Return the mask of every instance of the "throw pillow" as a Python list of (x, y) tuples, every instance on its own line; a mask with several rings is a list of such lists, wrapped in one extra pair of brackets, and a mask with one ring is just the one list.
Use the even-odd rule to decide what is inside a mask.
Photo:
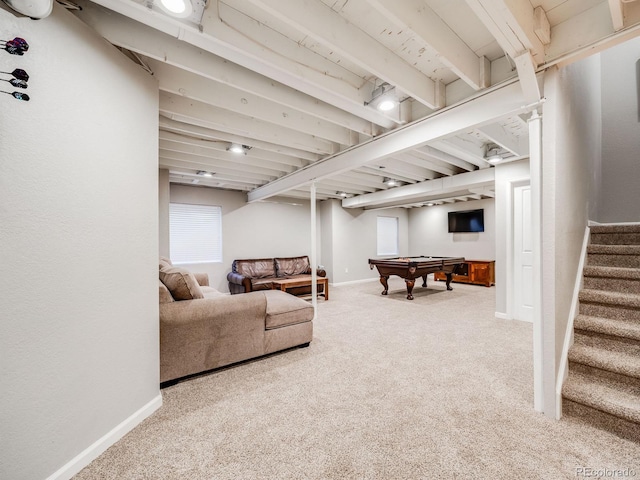
[(169, 290), (172, 296), (176, 300), (187, 300), (204, 298), (202, 291), (194, 275), (187, 270), (172, 266), (161, 269), (159, 273), (159, 278)]

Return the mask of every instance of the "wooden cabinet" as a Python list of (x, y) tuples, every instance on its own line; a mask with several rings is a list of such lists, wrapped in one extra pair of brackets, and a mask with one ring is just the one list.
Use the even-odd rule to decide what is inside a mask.
[[(452, 282), (466, 283), (482, 285), (489, 287), (495, 284), (495, 261), (491, 260), (466, 260), (457, 273), (452, 275)], [(434, 280), (446, 281), (446, 275), (442, 272), (434, 272)]]

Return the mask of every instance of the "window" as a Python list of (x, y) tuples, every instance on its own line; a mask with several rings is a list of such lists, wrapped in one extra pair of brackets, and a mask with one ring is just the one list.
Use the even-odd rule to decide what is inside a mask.
[(377, 219), (377, 255), (382, 256), (399, 255), (398, 238), (398, 217), (389, 217), (379, 216)]
[(169, 212), (170, 216), (170, 258), (174, 264), (216, 262), (222, 262), (222, 214), (220, 206), (197, 205), (187, 204), (171, 203)]

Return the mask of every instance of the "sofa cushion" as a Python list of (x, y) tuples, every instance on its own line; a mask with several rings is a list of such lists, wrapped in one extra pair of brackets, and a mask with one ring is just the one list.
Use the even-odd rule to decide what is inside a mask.
[(272, 281), (274, 277), (269, 277), (265, 278), (258, 278), (256, 279), (252, 278), (251, 281), (252, 291), (258, 290), (270, 290), (273, 288)]
[(287, 293), (277, 290), (263, 291), (267, 301), (265, 325), (267, 330), (305, 322), (313, 320), (314, 312), (313, 306), (306, 301)]
[(253, 278), (261, 278), (272, 277), (276, 275), (275, 271), (274, 262), (272, 258), (266, 259), (238, 260), (234, 260), (234, 271), (246, 277)]
[(211, 298), (215, 298), (219, 297), (226, 296), (226, 294), (221, 292), (214, 288), (209, 286), (203, 286), (199, 287), (201, 288), (203, 295), (205, 299)]
[(162, 257), (159, 258), (159, 269), (172, 266), (171, 260), (169, 258), (160, 256)]
[(278, 277), (284, 277), (294, 275), (306, 274), (310, 273), (310, 265), (308, 256), (298, 256), (300, 257), (275, 258), (274, 261), (276, 269), (276, 273)]
[(174, 300), (166, 286), (159, 279), (159, 303), (167, 303), (174, 302)]
[(201, 289), (193, 274), (186, 270), (176, 267), (165, 267), (159, 271), (159, 277), (162, 282), (168, 289), (172, 296), (176, 300), (183, 300), (200, 299), (204, 297)]

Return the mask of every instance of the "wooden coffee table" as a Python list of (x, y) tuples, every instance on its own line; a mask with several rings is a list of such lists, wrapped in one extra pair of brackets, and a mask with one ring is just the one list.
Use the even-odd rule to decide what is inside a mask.
[[(311, 278), (289, 278), (285, 279), (277, 279), (272, 281), (272, 289), (279, 289), (285, 292), (290, 288), (302, 286), (311, 286)], [(328, 278), (324, 277), (317, 277), (317, 285), (321, 285), (324, 287), (323, 292), (325, 300), (329, 300), (329, 291)]]

